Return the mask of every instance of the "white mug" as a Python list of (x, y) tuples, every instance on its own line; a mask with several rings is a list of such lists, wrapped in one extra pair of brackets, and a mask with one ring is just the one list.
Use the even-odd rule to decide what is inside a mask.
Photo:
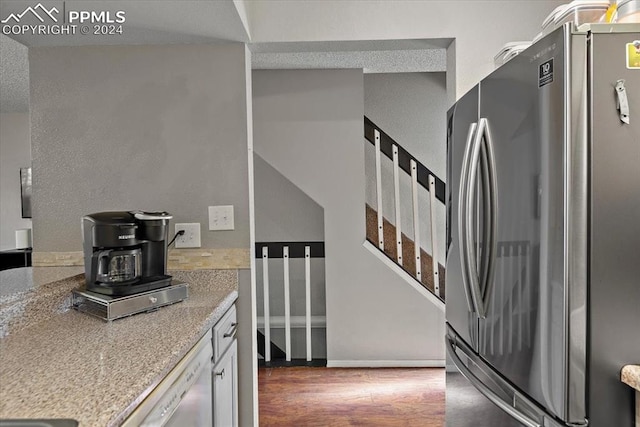
[(15, 231), (16, 249), (23, 249), (31, 247), (31, 229), (19, 229)]

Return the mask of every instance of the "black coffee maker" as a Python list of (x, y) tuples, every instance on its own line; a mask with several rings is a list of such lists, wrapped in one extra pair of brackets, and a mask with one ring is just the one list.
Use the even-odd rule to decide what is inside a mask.
[(82, 218), (82, 228), (86, 283), (87, 290), (110, 296), (123, 296), (165, 287), (171, 284), (171, 277), (166, 274), (167, 257), (168, 225), (172, 216), (166, 212), (151, 212), (134, 211), (130, 212), (103, 212), (87, 215)]

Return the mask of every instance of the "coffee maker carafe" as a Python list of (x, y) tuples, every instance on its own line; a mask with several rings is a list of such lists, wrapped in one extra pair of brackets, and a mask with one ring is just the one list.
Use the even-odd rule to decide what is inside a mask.
[(171, 284), (171, 276), (166, 275), (168, 224), (172, 216), (166, 212), (152, 212), (132, 211), (130, 212), (104, 212), (91, 214), (83, 217), (82, 226), (86, 284), (87, 290), (111, 296), (123, 296), (165, 287)]

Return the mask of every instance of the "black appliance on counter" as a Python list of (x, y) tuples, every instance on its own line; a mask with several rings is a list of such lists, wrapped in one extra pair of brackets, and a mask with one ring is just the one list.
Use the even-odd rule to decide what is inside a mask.
[(171, 214), (164, 212), (121, 211), (123, 212), (103, 212), (87, 215), (82, 218), (83, 247), (85, 264), (86, 290), (111, 296), (122, 296), (136, 294), (169, 286), (172, 279), (167, 273), (168, 227)]
[(17, 268), (26, 267), (32, 267), (32, 248), (25, 248), (23, 249), (15, 249), (0, 251), (0, 271)]

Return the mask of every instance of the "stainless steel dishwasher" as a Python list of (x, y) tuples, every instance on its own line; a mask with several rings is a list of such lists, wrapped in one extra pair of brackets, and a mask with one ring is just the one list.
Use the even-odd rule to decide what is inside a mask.
[(131, 427), (135, 426), (148, 427), (190, 426), (211, 427), (213, 422), (211, 361), (213, 354), (211, 342), (211, 331), (209, 331), (187, 354), (136, 409), (124, 423), (122, 427)]

